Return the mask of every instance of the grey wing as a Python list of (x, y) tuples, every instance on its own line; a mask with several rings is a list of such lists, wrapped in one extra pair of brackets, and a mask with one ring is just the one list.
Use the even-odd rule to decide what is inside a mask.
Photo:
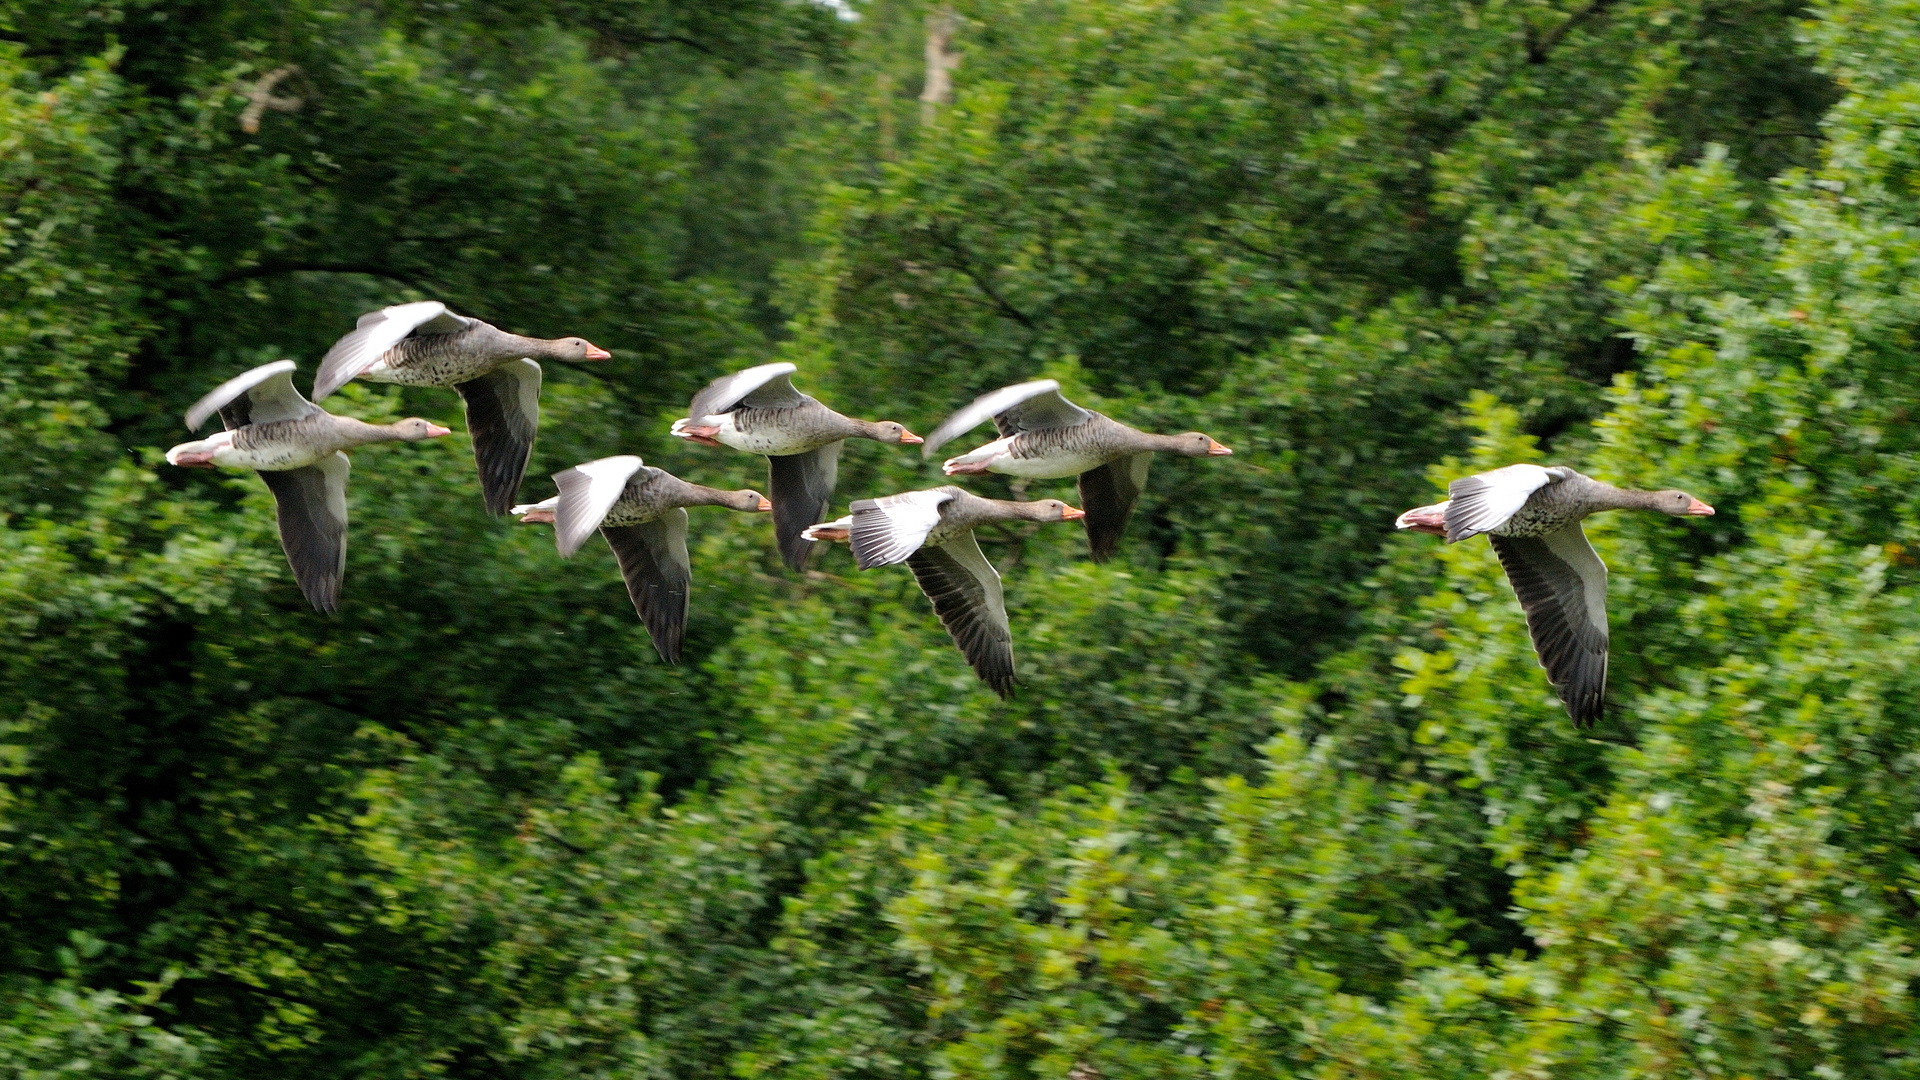
[(454, 386), (465, 402), (468, 427), (487, 512), (496, 515), (505, 514), (512, 505), (527, 466), (538, 425), (541, 367), (530, 359), (512, 360), (477, 378)]
[(471, 322), (448, 311), (443, 303), (435, 300), (390, 306), (361, 316), (353, 330), (338, 340), (324, 356), (316, 373), (313, 394), (315, 400), (322, 400), (346, 383), (364, 372), (389, 350), (411, 334), (453, 333), (465, 329)]
[(716, 379), (695, 395), (689, 408), (688, 417), (697, 422), (706, 417), (729, 411), (742, 404), (757, 408), (791, 407), (802, 403), (807, 399), (793, 387), (789, 376), (798, 369), (792, 363), (772, 363), (747, 369)]
[(1081, 474), (1078, 481), (1092, 561), (1100, 564), (1111, 558), (1140, 495), (1144, 489), (1153, 453), (1144, 452), (1123, 457)]
[(971, 530), (943, 545), (920, 548), (906, 562), (952, 639), (982, 681), (1004, 699), (1011, 695), (1015, 678), (1010, 629), (1000, 577), (981, 552)]
[(947, 418), (923, 443), (923, 455), (929, 456), (938, 448), (991, 417), (1002, 436), (1019, 431), (1043, 428), (1076, 426), (1094, 415), (1060, 397), (1058, 382), (1049, 378), (1002, 388), (979, 397)]
[(691, 574), (686, 538), (688, 517), (685, 510), (677, 508), (660, 517), (635, 525), (605, 527), (600, 530), (613, 550), (634, 607), (662, 659), (669, 664), (679, 663), (689, 605)]
[(803, 570), (815, 545), (802, 535), (808, 527), (826, 518), (837, 482), (837, 463), (844, 441), (837, 441), (804, 454), (769, 456), (769, 498), (771, 502), (777, 545), (786, 564), (793, 570)]
[(278, 529), (285, 554), (302, 593), (317, 610), (329, 614), (336, 609), (345, 566), (347, 521), (346, 487), (351, 465), (346, 455), (338, 452), (314, 465), (283, 471), (264, 471), (259, 473), (276, 499)]
[(1588, 728), (1604, 714), (1609, 641), (1605, 604), (1607, 571), (1577, 522), (1539, 538), (1494, 536), (1489, 537), (1524, 610), (1536, 654), (1577, 726)]
[(281, 360), (251, 369), (222, 383), (197, 401), (186, 413), (185, 420), (189, 430), (198, 430), (217, 410), (227, 430), (257, 423), (301, 419), (318, 409), (294, 388), (290, 377), (296, 366), (293, 360)]

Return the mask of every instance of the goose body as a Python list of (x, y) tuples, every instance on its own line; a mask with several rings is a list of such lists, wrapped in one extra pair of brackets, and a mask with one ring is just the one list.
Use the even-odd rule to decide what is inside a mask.
[(189, 429), (197, 429), (217, 411), (226, 429), (207, 438), (176, 445), (167, 452), (166, 461), (177, 466), (255, 469), (275, 495), (282, 547), (305, 597), (322, 613), (335, 610), (344, 569), (347, 520), (345, 492), (350, 466), (345, 450), (375, 442), (414, 441), (447, 435), (450, 430), (415, 417), (384, 426), (329, 414), (300, 395), (291, 382), (294, 361), (282, 360), (253, 369), (221, 384), (198, 401), (185, 415)]
[(355, 330), (340, 338), (322, 359), (314, 386), (314, 400), (322, 400), (351, 380), (455, 389), (463, 397), (485, 503), (490, 513), (505, 513), (523, 477), (537, 429), (541, 370), (537, 359), (573, 361), (606, 359), (611, 355), (581, 338), (538, 339), (508, 333), (481, 320), (453, 314), (438, 300), (396, 305), (361, 316)]
[(1523, 608), (1536, 655), (1577, 726), (1588, 727), (1604, 715), (1609, 639), (1605, 599), (1607, 570), (1583, 532), (1582, 521), (1595, 512), (1626, 509), (1651, 510), (1675, 516), (1712, 516), (1714, 508), (1678, 490), (1644, 491), (1617, 488), (1566, 467), (1516, 464), (1455, 480), (1449, 487), (1449, 500), (1405, 512), (1396, 519), (1396, 528), (1442, 535), (1450, 543), (1487, 533)]
[(1000, 577), (981, 551), (973, 531), (981, 525), (1002, 521), (1070, 521), (1084, 516), (1081, 511), (1059, 501), (1014, 502), (981, 498), (952, 485), (853, 502), (849, 516), (810, 527), (803, 535), (809, 541), (835, 540), (851, 543), (860, 569), (906, 562), (948, 632), (979, 678), (1003, 698), (1010, 696), (1015, 680), (1011, 633)]
[(1102, 563), (1111, 557), (1144, 486), (1153, 452), (1167, 452), (1187, 456), (1230, 456), (1231, 450), (1201, 432), (1161, 435), (1141, 431), (1065, 400), (1056, 380), (1039, 380), (995, 390), (954, 413), (927, 438), (924, 451), (928, 454), (991, 417), (1001, 437), (942, 464), (946, 475), (997, 473), (1036, 479), (1078, 477), (1092, 559)]
[(571, 557), (594, 531), (599, 531), (615, 554), (631, 601), (663, 661), (674, 665), (680, 658), (689, 603), (691, 568), (686, 543), (689, 506), (715, 505), (744, 512), (767, 511), (772, 505), (756, 491), (722, 491), (688, 483), (662, 470), (644, 465), (638, 456), (622, 455), (585, 463), (553, 475), (561, 494), (542, 502), (511, 508), (525, 522), (553, 522), (556, 544), (563, 557)]
[(837, 484), (837, 461), (846, 438), (863, 438), (892, 444), (916, 444), (922, 440), (897, 422), (860, 420), (840, 414), (793, 387), (790, 377), (797, 369), (792, 363), (774, 363), (747, 369), (716, 379), (692, 398), (687, 417), (674, 421), (671, 434), (706, 445), (725, 447), (767, 456), (777, 546), (789, 568), (803, 569), (812, 547), (801, 534), (826, 513)]

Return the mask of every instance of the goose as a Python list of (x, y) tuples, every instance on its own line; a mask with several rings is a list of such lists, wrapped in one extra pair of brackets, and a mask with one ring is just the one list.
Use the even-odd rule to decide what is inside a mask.
[(981, 396), (948, 417), (926, 440), (923, 453), (927, 455), (991, 417), (1001, 438), (945, 462), (942, 471), (949, 476), (992, 472), (1043, 480), (1077, 475), (1091, 556), (1096, 563), (1110, 560), (1145, 483), (1153, 452), (1161, 451), (1186, 456), (1230, 456), (1233, 451), (1201, 432), (1167, 435), (1146, 433), (1069, 402), (1060, 394), (1057, 380), (1045, 379), (1005, 387)]
[(1674, 516), (1713, 516), (1714, 508), (1685, 492), (1676, 490), (1644, 491), (1618, 488), (1566, 467), (1514, 464), (1452, 481), (1447, 501), (1406, 511), (1395, 520), (1396, 528), (1443, 536), (1450, 544), (1486, 532), (1523, 609), (1536, 655), (1577, 727), (1589, 728), (1604, 715), (1609, 641), (1605, 599), (1607, 570), (1583, 532), (1581, 520), (1596, 512), (1627, 509), (1650, 510)]
[(769, 501), (753, 490), (721, 491), (684, 481), (661, 469), (645, 466), (640, 456), (620, 455), (591, 461), (553, 474), (560, 494), (541, 502), (510, 508), (524, 522), (554, 523), (556, 545), (562, 556), (570, 558), (597, 528), (613, 551), (634, 607), (662, 659), (670, 665), (679, 663), (689, 603), (691, 572), (687, 546), (687, 507), (713, 505), (743, 512), (764, 512), (773, 508)]
[(351, 380), (455, 389), (462, 397), (486, 509), (496, 516), (507, 511), (522, 480), (537, 431), (542, 370), (536, 360), (587, 361), (608, 359), (612, 354), (580, 338), (538, 339), (507, 333), (483, 321), (454, 314), (438, 300), (394, 305), (360, 316), (355, 329), (338, 340), (321, 359), (313, 388), (314, 401), (323, 400)]
[(980, 678), (1003, 699), (1011, 696), (1015, 678), (1011, 633), (999, 574), (984, 556), (973, 533), (976, 527), (992, 522), (1024, 520), (1042, 522), (1071, 521), (1086, 516), (1083, 511), (1058, 500), (1019, 502), (982, 498), (950, 485), (854, 502), (849, 516), (810, 527), (803, 535), (805, 540), (850, 542), (860, 569), (905, 562), (955, 643)]
[(343, 450), (372, 443), (396, 441), (414, 442), (449, 435), (451, 430), (416, 417), (381, 426), (331, 414), (307, 400), (293, 387), (294, 360), (281, 360), (252, 369), (217, 386), (190, 408), (184, 417), (189, 430), (196, 431), (217, 411), (226, 429), (208, 438), (179, 444), (166, 451), (165, 461), (178, 467), (255, 469), (276, 499), (278, 529), (284, 551), (302, 593), (315, 609), (325, 614), (336, 610), (345, 564), (347, 519), (345, 493), (351, 465)]
[(813, 547), (802, 539), (803, 530), (826, 514), (836, 486), (838, 458), (845, 439), (858, 437), (891, 444), (912, 445), (923, 441), (896, 421), (867, 421), (841, 415), (794, 388), (789, 377), (798, 369), (791, 363), (772, 363), (739, 371), (713, 381), (693, 397), (687, 416), (672, 423), (671, 434), (703, 445), (727, 447), (769, 457), (769, 484), (777, 545), (786, 564), (795, 571), (802, 570)]

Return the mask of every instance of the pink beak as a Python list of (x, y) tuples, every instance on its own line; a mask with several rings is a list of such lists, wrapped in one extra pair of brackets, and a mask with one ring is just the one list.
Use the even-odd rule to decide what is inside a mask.
[(1086, 517), (1086, 512), (1082, 509), (1069, 506), (1063, 508), (1062, 515), (1062, 520), (1068, 521), (1081, 519)]
[(451, 429), (446, 427), (433, 424), (429, 421), (428, 428), (428, 437), (439, 437), (451, 434)]
[(553, 523), (555, 519), (555, 511), (544, 509), (529, 511), (521, 519), (521, 523)]
[(610, 359), (612, 354), (608, 351), (600, 348), (589, 343), (584, 358), (586, 360), (605, 360)]
[(1692, 498), (1686, 511), (1686, 516), (1713, 516), (1715, 512), (1714, 508), (1696, 498)]
[(1233, 452), (1231, 449), (1210, 438), (1209, 443), (1208, 456), (1231, 456)]
[(757, 512), (770, 512), (773, 507), (772, 502), (763, 496), (760, 499), (756, 509)]

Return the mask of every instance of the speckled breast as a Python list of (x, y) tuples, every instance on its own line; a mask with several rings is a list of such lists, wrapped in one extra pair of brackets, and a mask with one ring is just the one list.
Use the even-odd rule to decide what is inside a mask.
[(412, 386), (449, 387), (477, 378), (495, 366), (495, 362), (475, 354), (467, 334), (447, 334), (407, 338), (381, 356), (360, 378), (368, 381)]
[(993, 465), (993, 471), (1032, 478), (1059, 478), (1078, 475), (1107, 463), (1120, 455), (1100, 445), (1091, 432), (1082, 427), (1069, 428), (1044, 428), (1021, 433), (1010, 440), (1008, 457)]
[(724, 420), (715, 440), (734, 449), (757, 454), (783, 456), (808, 452), (844, 438), (844, 434), (812, 430), (799, 409), (765, 409), (739, 408), (723, 415), (732, 422), (730, 427)]
[(656, 519), (674, 508), (665, 501), (662, 493), (645, 484), (629, 484), (619, 499), (611, 506), (602, 522), (602, 527), (617, 527), (641, 524)]
[(309, 430), (305, 422), (296, 420), (250, 425), (235, 430), (229, 447), (218, 453), (216, 460), (223, 465), (266, 471), (283, 471), (311, 465), (343, 447), (330, 440), (317, 440), (312, 437), (320, 432)]
[(1584, 515), (1562, 498), (1556, 497), (1555, 484), (1535, 492), (1531, 498), (1503, 524), (1488, 531), (1496, 535), (1516, 537), (1540, 537), (1557, 531), (1569, 524), (1581, 519)]

